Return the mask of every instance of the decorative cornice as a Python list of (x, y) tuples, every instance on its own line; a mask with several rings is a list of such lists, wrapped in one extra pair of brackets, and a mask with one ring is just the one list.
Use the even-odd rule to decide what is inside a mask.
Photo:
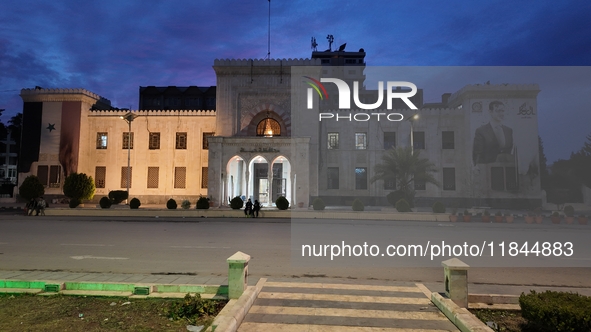
[(258, 67), (283, 66), (314, 66), (321, 65), (320, 59), (294, 59), (288, 58), (290, 59), (214, 59), (214, 66), (254, 66)]
[[(215, 116), (217, 111), (213, 110), (131, 110), (132, 114), (133, 113), (138, 116)], [(91, 110), (89, 116), (123, 116), (130, 112), (130, 110)]]

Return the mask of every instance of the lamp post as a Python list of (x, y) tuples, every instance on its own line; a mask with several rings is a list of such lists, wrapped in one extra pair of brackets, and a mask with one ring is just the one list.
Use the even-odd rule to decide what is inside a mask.
[[(139, 116), (135, 114), (130, 111), (126, 114), (125, 115), (120, 117), (120, 118), (125, 120), (128, 124), (128, 144), (127, 173), (127, 182), (126, 180), (128, 198), (129, 200), (130, 182), (131, 178), (130, 161), (130, 153), (132, 141), (131, 140), (131, 124), (136, 117), (138, 117)], [(127, 205), (127, 201), (126, 199), (126, 203)]]
[(410, 138), (411, 154), (414, 155), (414, 140), (413, 135), (414, 137), (413, 130), (413, 121), (418, 119), (419, 117), (418, 113), (415, 113), (415, 114), (411, 116), (406, 120), (410, 122)]

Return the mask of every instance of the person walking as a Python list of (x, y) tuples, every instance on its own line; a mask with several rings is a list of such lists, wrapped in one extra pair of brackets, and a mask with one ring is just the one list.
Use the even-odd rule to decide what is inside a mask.
[(32, 216), (33, 213), (36, 209), (37, 202), (35, 198), (31, 198), (31, 200), (27, 203), (26, 207), (27, 209), (27, 213), (26, 213), (28, 216)]

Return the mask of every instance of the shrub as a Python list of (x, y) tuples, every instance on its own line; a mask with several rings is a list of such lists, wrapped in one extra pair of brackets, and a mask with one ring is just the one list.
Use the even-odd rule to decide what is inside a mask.
[(533, 291), (526, 295), (523, 292), (518, 300), (522, 311), (522, 316), (528, 320), (533, 325), (537, 326), (539, 331), (591, 331), (591, 320), (588, 315), (591, 311), (591, 297), (584, 296), (574, 293), (547, 291), (539, 294)]
[(552, 217), (558, 218), (559, 216), (560, 218), (560, 214), (556, 211), (552, 213)]
[(175, 301), (170, 307), (168, 311), (168, 317), (172, 320), (176, 320), (183, 319), (190, 324), (197, 325), (197, 319), (203, 317), (212, 316), (218, 313), (227, 301), (211, 300), (201, 298), (200, 294), (197, 293), (193, 296), (187, 293), (182, 301)]
[(283, 196), (279, 196), (281, 197), (278, 197), (275, 203), (277, 208), (280, 210), (285, 210), (289, 208), (289, 201)]
[(230, 207), (233, 209), (240, 209), (243, 207), (244, 203), (241, 197), (237, 196), (230, 201)]
[(25, 178), (22, 184), (19, 188), (19, 195), (23, 198), (28, 201), (34, 198), (40, 197), (40, 196), (44, 195), (44, 187), (41, 183), (37, 176), (32, 175)]
[(276, 205), (279, 210), (287, 210), (289, 207), (289, 202), (286, 197), (280, 196), (275, 200), (275, 207)]
[(463, 215), (470, 216), (472, 215), (466, 208), (463, 213)]
[(389, 203), (393, 206), (401, 199), (405, 199), (411, 208), (415, 207), (414, 206), (414, 193), (406, 193), (403, 191), (399, 190), (389, 193), (386, 197)]
[(434, 213), (445, 213), (446, 211), (445, 205), (439, 201), (438, 201), (433, 204), (432, 209)]
[(129, 203), (130, 209), (138, 209), (141, 205), (141, 203), (139, 199), (137, 198), (133, 198)]
[(564, 211), (565, 215), (569, 217), (573, 217), (575, 213), (575, 211), (572, 205), (568, 205), (564, 207)]
[(490, 216), (490, 213), (488, 209), (485, 209), (483, 213), (484, 216)]
[(357, 198), (353, 201), (352, 206), (353, 211), (364, 211), (364, 205), (362, 201), (359, 199)]
[(171, 198), (171, 199), (168, 200), (166, 204), (167, 209), (177, 209), (177, 205), (178, 206), (175, 200)]
[(88, 176), (84, 173), (78, 173), (74, 172), (67, 176), (64, 182), (63, 189), (64, 195), (70, 198), (75, 198), (81, 200), (88, 200), (94, 198), (95, 188), (94, 179), (90, 176)]
[(128, 192), (125, 190), (116, 190), (114, 191), (110, 191), (108, 195), (108, 196), (113, 202), (113, 204), (119, 204), (125, 200), (128, 199)]
[(191, 205), (191, 202), (188, 200), (183, 200), (181, 204), (181, 207), (184, 209), (189, 209)]
[(324, 210), (326, 206), (324, 202), (321, 198), (317, 197), (313, 202), (313, 209), (316, 210)]
[(495, 216), (502, 216), (502, 213), (499, 211), (498, 210), (495, 214)]
[(412, 212), (412, 211), (409, 204), (408, 203), (405, 199), (400, 199), (397, 203), (396, 201), (395, 208), (396, 208), (398, 212)]
[(197, 200), (196, 207), (198, 209), (209, 209), (209, 199), (208, 199), (205, 197), (201, 197)]
[(99, 202), (100, 207), (104, 209), (107, 209), (111, 207), (112, 203), (110, 199), (107, 197), (105, 196), (101, 198)]
[(79, 206), (81, 204), (81, 200), (76, 198), (71, 198), (73, 199), (70, 199), (69, 203), (69, 207), (71, 208), (75, 208)]

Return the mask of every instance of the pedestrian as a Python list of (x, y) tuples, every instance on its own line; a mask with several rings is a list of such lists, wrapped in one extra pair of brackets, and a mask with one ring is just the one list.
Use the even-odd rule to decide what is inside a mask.
[(35, 211), (37, 203), (36, 199), (35, 198), (31, 198), (31, 199), (26, 206), (27, 210), (27, 214), (28, 216), (32, 216), (33, 211)]
[(261, 207), (259, 201), (257, 200), (255, 200), (253, 207), (253, 215), (256, 219), (259, 215), (259, 212)]
[(37, 203), (36, 210), (36, 216), (40, 215), (45, 216), (45, 209), (47, 205), (47, 204), (43, 197), (41, 197)]
[(244, 212), (247, 218), (248, 217), (251, 215), (252, 215), (253, 209), (253, 202), (252, 204), (250, 197), (246, 203)]

